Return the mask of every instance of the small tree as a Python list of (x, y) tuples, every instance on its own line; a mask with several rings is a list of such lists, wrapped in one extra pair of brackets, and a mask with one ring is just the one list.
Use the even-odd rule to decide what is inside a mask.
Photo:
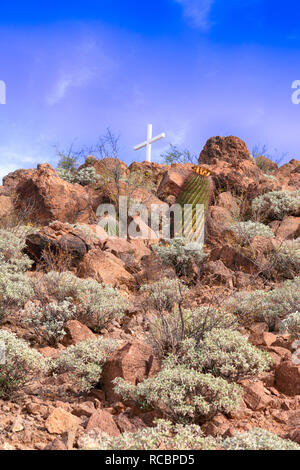
[(164, 163), (167, 164), (177, 163), (182, 164), (188, 163), (195, 164), (197, 163), (197, 156), (186, 149), (182, 150), (179, 149), (176, 145), (170, 144), (170, 147), (168, 151), (160, 155)]

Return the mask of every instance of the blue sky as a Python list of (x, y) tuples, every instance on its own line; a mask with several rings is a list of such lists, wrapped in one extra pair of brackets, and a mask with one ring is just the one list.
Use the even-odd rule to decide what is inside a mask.
[(166, 131), (168, 137), (153, 146), (153, 160), (159, 161), (159, 156), (171, 142), (198, 154), (208, 138), (214, 135), (236, 135), (245, 140), (251, 150), (255, 144), (266, 144), (270, 150), (300, 159), (300, 106), (292, 104), (292, 82), (300, 78), (300, 52), (299, 3), (294, 1), (277, 2), (266, 0), (105, 0), (77, 2), (53, 0), (49, 5), (34, 1), (12, 1), (0, 7), (0, 80), (5, 81), (7, 89), (7, 105), (0, 105), (0, 177), (17, 168), (35, 167), (37, 163), (48, 161), (56, 165), (55, 145), (64, 150), (74, 141), (76, 147), (93, 145), (108, 126), (121, 137), (121, 158), (128, 163), (145, 159), (145, 151), (134, 152), (132, 147), (145, 139), (147, 122), (152, 122), (154, 134)]

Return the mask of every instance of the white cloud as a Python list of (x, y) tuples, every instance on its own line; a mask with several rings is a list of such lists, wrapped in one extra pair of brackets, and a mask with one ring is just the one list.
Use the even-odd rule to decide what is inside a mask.
[(196, 27), (203, 30), (208, 30), (211, 25), (210, 18), (211, 9), (215, 0), (173, 0), (182, 6), (184, 15), (186, 19), (190, 22), (192, 26)]
[(64, 99), (70, 88), (79, 88), (86, 85), (92, 81), (95, 76), (95, 71), (91, 68), (84, 68), (80, 70), (75, 72), (61, 72), (59, 77), (55, 83), (50, 93), (46, 97), (46, 101), (48, 105), (52, 106), (58, 103)]

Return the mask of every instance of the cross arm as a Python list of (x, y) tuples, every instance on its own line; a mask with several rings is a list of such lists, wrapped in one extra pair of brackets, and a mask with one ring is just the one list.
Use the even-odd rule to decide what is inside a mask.
[(148, 142), (146, 141), (134, 147), (134, 150), (138, 150), (142, 148), (147, 146)]

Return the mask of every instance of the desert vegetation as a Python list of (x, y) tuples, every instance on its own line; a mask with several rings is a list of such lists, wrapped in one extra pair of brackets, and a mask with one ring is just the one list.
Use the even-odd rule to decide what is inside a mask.
[[(300, 450), (299, 418), (300, 374), (297, 345), (300, 338), (300, 162), (296, 160), (281, 166), (258, 151), (251, 156), (244, 142), (235, 137), (214, 137), (207, 142), (198, 159), (204, 173), (195, 177), (191, 163), (197, 163), (195, 156), (174, 146), (162, 158), (163, 163), (132, 163), (129, 167), (122, 161), (118, 139), (108, 130), (95, 147), (78, 151), (60, 152), (57, 171), (45, 163), (32, 170), (20, 170), (6, 176), (0, 189), (0, 208), (10, 200), (11, 204), (0, 219), (0, 409), (5, 418), (0, 424), (0, 447), (17, 449), (240, 450)], [(119, 195), (128, 196), (128, 223), (135, 224), (137, 233), (148, 230), (152, 219), (133, 212), (134, 203), (166, 205), (203, 202), (205, 211), (205, 244), (179, 238), (176, 233), (165, 239), (158, 232), (151, 238), (111, 236), (109, 230), (99, 226), (99, 205), (110, 203), (118, 210)], [(194, 225), (191, 219), (188, 234)]]

